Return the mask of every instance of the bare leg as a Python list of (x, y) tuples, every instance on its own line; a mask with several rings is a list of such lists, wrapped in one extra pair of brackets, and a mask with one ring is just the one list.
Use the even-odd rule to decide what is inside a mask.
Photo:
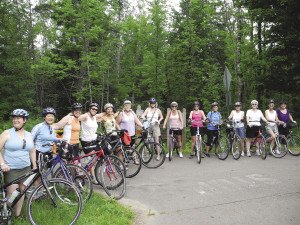
[[(10, 185), (7, 189), (7, 193), (8, 197), (9, 198), (14, 191), (18, 188), (19, 188), (21, 192), (22, 191), (25, 189), (25, 185), (24, 187), (23, 183), (19, 183), (19, 185), (17, 184)], [(20, 216), (22, 207), (24, 200), (24, 196), (25, 198), (24, 194), (19, 200), (14, 207), (14, 210), (15, 214), (17, 217)]]

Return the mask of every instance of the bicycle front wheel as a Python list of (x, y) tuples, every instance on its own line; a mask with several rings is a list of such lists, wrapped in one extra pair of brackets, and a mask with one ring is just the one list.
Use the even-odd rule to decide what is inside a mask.
[(134, 148), (130, 147), (126, 147), (125, 150), (125, 155), (126, 155), (123, 160), (126, 167), (126, 178), (131, 178), (135, 176), (140, 172), (142, 164), (142, 160), (140, 155)]
[(170, 137), (169, 142), (169, 147), (168, 145), (169, 149), (169, 161), (173, 160), (172, 159), (173, 154), (174, 142), (172, 137)]
[(294, 156), (296, 156), (300, 155), (300, 137), (297, 135), (292, 135), (288, 136), (288, 151)]
[(82, 209), (82, 199), (81, 195), (78, 190), (71, 182), (61, 179), (54, 178), (46, 181), (46, 187), (41, 183), (31, 194), (28, 200), (27, 205), (27, 214), (31, 224), (34, 225), (50, 225), (54, 224), (61, 225), (73, 225), (78, 219), (81, 213)]
[(197, 161), (200, 165), (201, 161), (202, 147), (201, 141), (202, 142), (200, 138), (201, 137), (197, 137), (196, 142), (196, 151)]
[[(146, 142), (148, 143), (143, 143), (145, 144), (141, 147), (144, 149), (143, 151), (147, 151), (149, 155), (151, 155), (152, 156), (148, 158), (151, 159), (146, 163), (144, 163), (142, 164), (148, 168), (157, 168), (161, 166), (164, 163), (166, 155), (163, 146), (158, 143), (152, 142)], [(145, 150), (146, 148), (148, 150)]]
[(93, 186), (91, 178), (87, 172), (84, 168), (78, 165), (72, 164), (66, 164), (65, 166), (67, 170), (68, 171), (62, 171), (64, 170), (60, 167), (57, 169), (54, 175), (54, 178), (58, 178), (65, 179), (75, 184), (75, 185), (81, 193), (83, 201), (86, 202), (89, 200), (92, 194), (93, 190)]
[[(233, 157), (236, 161), (237, 160), (240, 158), (241, 154), (241, 150), (243, 149), (241, 145), (244, 144), (240, 138), (236, 135), (235, 135), (232, 141), (232, 143), (230, 147), (232, 152)], [(230, 146), (230, 141), (229, 144)], [(229, 138), (228, 140), (230, 140)]]
[(259, 143), (259, 152), (262, 159), (265, 160), (267, 156), (266, 141), (264, 136), (262, 135), (261, 134), (258, 141)]
[(283, 135), (279, 135), (275, 138), (274, 143), (274, 144), (272, 147), (270, 144), (270, 151), (273, 156), (277, 158), (281, 158), (285, 156), (287, 154), (288, 148), (288, 142), (285, 136)]
[(228, 144), (227, 139), (226, 137), (220, 136), (215, 144), (215, 153), (220, 160), (224, 160), (228, 157), (229, 153), (229, 148)]

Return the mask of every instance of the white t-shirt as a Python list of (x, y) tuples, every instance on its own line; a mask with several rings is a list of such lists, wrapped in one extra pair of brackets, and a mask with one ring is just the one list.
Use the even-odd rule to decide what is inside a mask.
[(232, 120), (235, 124), (235, 128), (239, 128), (244, 127), (244, 123), (240, 120), (244, 117), (244, 111), (235, 112), (237, 111), (235, 110), (233, 110), (232, 113)]
[(272, 110), (272, 113), (270, 110), (266, 110), (265, 113), (266, 116), (268, 116), (269, 122), (270, 122), (268, 126), (275, 126), (276, 122), (275, 124), (276, 116), (277, 114), (275, 110)]
[(261, 126), (261, 123), (260, 122), (263, 116), (262, 112), (260, 111), (262, 110), (256, 109), (258, 110), (254, 111), (251, 109), (249, 110), (247, 110), (246, 116), (248, 119), (248, 125), (251, 126)]

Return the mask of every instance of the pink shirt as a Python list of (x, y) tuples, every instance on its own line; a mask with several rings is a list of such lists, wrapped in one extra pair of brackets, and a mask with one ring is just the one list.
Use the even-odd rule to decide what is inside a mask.
[(173, 115), (171, 111), (170, 115), (169, 120), (170, 129), (181, 129), (182, 126), (181, 125), (180, 116), (179, 118), (179, 114), (177, 111), (176, 115)]
[(198, 127), (203, 127), (203, 121), (202, 123), (203, 117), (201, 113), (201, 111), (193, 111), (192, 116), (192, 121), (193, 121), (191, 125), (193, 126), (191, 127), (195, 127), (200, 126)]

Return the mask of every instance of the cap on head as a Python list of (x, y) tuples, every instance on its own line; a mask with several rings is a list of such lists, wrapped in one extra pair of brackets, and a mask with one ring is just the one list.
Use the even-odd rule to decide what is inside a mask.
[(81, 109), (82, 108), (82, 104), (80, 103), (73, 103), (72, 108), (72, 110)]
[(171, 102), (170, 106), (172, 107), (173, 106), (178, 107), (178, 103), (174, 101), (172, 102)]
[(150, 104), (155, 104), (157, 102), (155, 98), (150, 98), (149, 101)]
[(256, 100), (252, 100), (251, 102), (251, 106), (253, 104), (257, 104), (258, 106), (258, 101)]
[(97, 107), (98, 110), (99, 106), (98, 103), (97, 103), (94, 102), (90, 104), (89, 108), (96, 107)]
[(43, 117), (46, 117), (46, 115), (51, 114), (55, 116), (56, 116), (56, 112), (54, 108), (50, 107), (46, 107), (48, 108), (43, 109), (42, 114)]
[(15, 117), (22, 117), (28, 119), (29, 115), (29, 114), (26, 110), (22, 109), (17, 109), (13, 110), (11, 114), (10, 115), (10, 116)]
[(242, 105), (241, 102), (237, 102), (236, 101), (235, 106), (241, 106)]
[(274, 105), (274, 101), (275, 100), (271, 99), (269, 100), (269, 104), (273, 103)]
[(110, 103), (108, 103), (104, 105), (104, 109), (105, 111), (109, 108), (113, 108), (113, 105)]
[(123, 105), (128, 104), (132, 104), (130, 100), (125, 100), (123, 104)]
[(217, 102), (213, 102), (212, 104), (211, 102), (211, 107), (218, 106), (218, 103)]

